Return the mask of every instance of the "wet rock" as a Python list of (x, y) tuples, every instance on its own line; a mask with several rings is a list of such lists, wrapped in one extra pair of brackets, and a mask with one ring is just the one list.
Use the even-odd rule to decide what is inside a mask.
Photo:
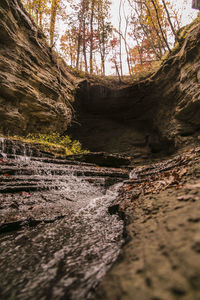
[[(106, 190), (111, 186), (128, 178), (129, 172), (125, 169), (104, 167), (96, 166), (99, 162), (99, 158), (103, 160), (109, 159), (109, 155), (104, 157), (97, 155), (97, 164), (88, 163), (75, 160), (76, 156), (71, 157), (71, 159), (59, 158), (52, 158), (51, 155), (47, 156), (34, 145), (28, 144), (18, 141), (14, 141), (7, 139), (0, 139), (0, 152), (2, 156), (0, 163), (0, 227), (3, 232), (20, 229), (27, 221), (30, 227), (35, 222), (38, 224), (44, 221), (53, 220), (61, 215), (66, 214), (68, 208), (72, 203), (76, 203), (76, 194), (68, 194), (64, 192), (65, 188), (72, 185), (72, 181), (71, 177), (77, 178), (77, 184), (79, 184), (84, 180), (88, 186), (92, 185)], [(125, 159), (111, 156), (115, 163), (119, 161), (124, 163), (129, 161)], [(91, 161), (95, 162), (96, 155), (91, 155)]]
[[(128, 170), (104, 167), (71, 160), (50, 158), (41, 156), (39, 152), (37, 157), (9, 154), (8, 158), (1, 148), (6, 149), (2, 142), (0, 150), (4, 163), (0, 165), (0, 254), (1, 258), (0, 267), (1, 280), (0, 287), (0, 299), (40, 299), (44, 298), (61, 299), (90, 299), (97, 285), (118, 256), (124, 238), (123, 225), (119, 213), (112, 215), (108, 213), (109, 207), (113, 206), (118, 192), (119, 184), (113, 184), (128, 178)], [(19, 147), (19, 141), (15, 147)], [(16, 153), (13, 148), (12, 153)]]
[(114, 215), (115, 214), (119, 216), (121, 220), (125, 220), (125, 214), (121, 209), (120, 211), (120, 206), (119, 204), (115, 204), (111, 206), (108, 208), (108, 211), (110, 215)]
[(25, 157), (23, 158), (32, 156), (33, 157), (45, 157), (45, 158), (54, 156), (50, 153), (47, 153), (40, 150), (39, 149), (37, 146), (38, 145), (31, 145), (27, 143), (22, 142), (17, 140), (13, 140), (2, 138), (0, 138), (0, 154), (5, 153), (8, 158), (8, 156), (11, 158), (15, 158), (15, 155), (23, 156)]

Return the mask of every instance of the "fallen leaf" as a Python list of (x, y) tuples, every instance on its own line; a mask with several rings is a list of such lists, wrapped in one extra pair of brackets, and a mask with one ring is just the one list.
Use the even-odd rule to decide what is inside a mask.
[(94, 181), (94, 180), (90, 178), (86, 180), (90, 183), (93, 183)]
[(31, 197), (32, 195), (30, 193), (23, 191), (19, 193), (22, 194), (20, 195), (27, 197)]
[(0, 159), (1, 164), (3, 164), (4, 166), (5, 163), (6, 162), (2, 159)]

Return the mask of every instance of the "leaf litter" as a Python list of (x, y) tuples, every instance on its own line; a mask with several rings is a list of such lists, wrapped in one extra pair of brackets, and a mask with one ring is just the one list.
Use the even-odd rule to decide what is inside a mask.
[[(177, 189), (184, 187), (185, 180), (184, 178), (187, 174), (189, 166), (191, 162), (196, 156), (199, 151), (200, 153), (200, 148), (189, 150), (179, 155), (176, 156), (171, 159), (158, 163), (143, 166), (135, 168), (130, 172), (130, 179), (124, 183), (120, 191), (120, 195), (119, 196), (122, 201), (121, 205), (121, 209), (125, 209), (130, 206), (133, 201), (138, 198), (142, 195), (152, 194), (156, 194), (168, 188), (173, 187)], [(197, 185), (200, 186), (200, 184)]]

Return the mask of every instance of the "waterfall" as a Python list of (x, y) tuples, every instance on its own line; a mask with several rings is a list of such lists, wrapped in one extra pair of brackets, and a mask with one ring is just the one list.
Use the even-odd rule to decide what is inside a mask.
[[(110, 215), (108, 210), (116, 201), (117, 196), (121, 183), (128, 175), (121, 171), (84, 164), (70, 162), (64, 159), (49, 158), (42, 156), (30, 156), (35, 152), (25, 145), (0, 139), (0, 154), (3, 162), (0, 169), (0, 226), (1, 232), (0, 239), (1, 247), (0, 251), (1, 259), (0, 266), (2, 299), (75, 299), (92, 299), (92, 292), (117, 258), (123, 243), (123, 222), (118, 215)], [(13, 226), (18, 226), (16, 231), (12, 231)]]

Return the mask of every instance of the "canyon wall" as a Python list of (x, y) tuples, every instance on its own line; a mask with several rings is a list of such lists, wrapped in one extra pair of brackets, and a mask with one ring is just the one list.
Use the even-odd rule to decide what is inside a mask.
[(71, 121), (72, 115), (71, 103), (74, 99), (74, 88), (72, 76), (65, 70), (57, 64), (55, 56), (49, 47), (42, 32), (35, 25), (23, 8), (20, 0), (1, 0), (0, 3), (0, 131), (5, 134), (25, 134), (31, 132), (45, 132), (54, 131), (63, 132)]

